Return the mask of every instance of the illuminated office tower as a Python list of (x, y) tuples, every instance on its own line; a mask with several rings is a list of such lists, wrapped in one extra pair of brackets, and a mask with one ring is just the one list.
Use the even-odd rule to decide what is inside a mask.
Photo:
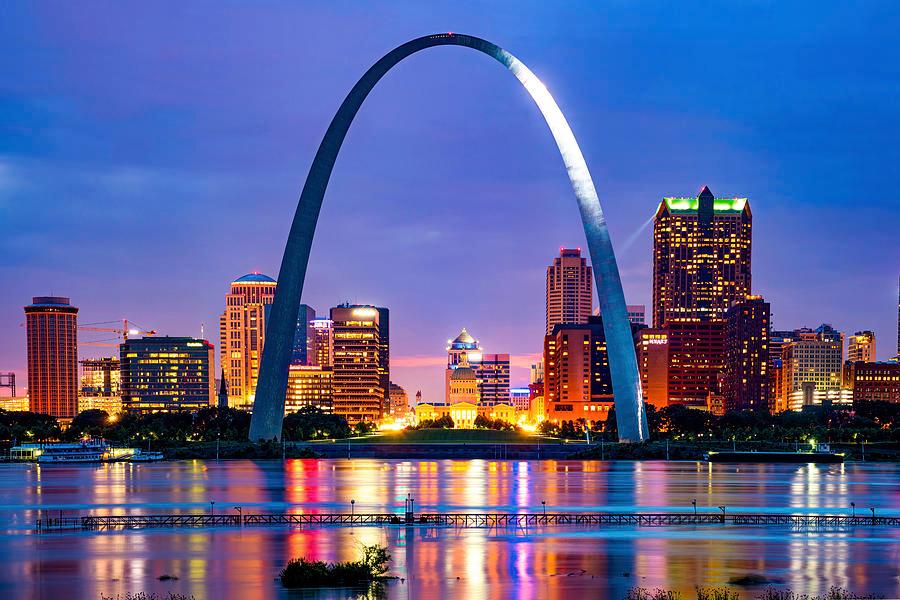
[(664, 329), (643, 329), (638, 332), (637, 346), (638, 362), (644, 400), (658, 409), (668, 406), (669, 376), (668, 332)]
[[(629, 321), (633, 325), (646, 326), (646, 305), (627, 305), (626, 309)], [(593, 315), (597, 316), (601, 315), (600, 308), (598, 307), (594, 309)]]
[(314, 355), (313, 364), (324, 367), (330, 367), (333, 363), (333, 324), (331, 319), (322, 317), (311, 321), (313, 333), (313, 339)]
[(783, 387), (784, 382), (783, 375), (783, 350), (786, 345), (800, 339), (800, 332), (795, 330), (772, 330), (769, 335), (769, 359), (768, 363), (769, 387), (769, 402), (770, 412), (777, 413), (788, 410), (788, 400)]
[(82, 371), (80, 392), (78, 402), (78, 413), (87, 410), (102, 410), (111, 416), (118, 413), (122, 410), (121, 399), (121, 382), (120, 359), (116, 357), (105, 357), (94, 359), (87, 359), (80, 361)]
[(315, 310), (305, 304), (301, 304), (299, 309), (293, 347), (291, 364), (295, 364), (306, 365), (315, 364), (315, 337), (312, 322), (316, 317)]
[(613, 395), (604, 330), (601, 316), (591, 316), (586, 324), (557, 324), (550, 335), (545, 336), (544, 351), (544, 410), (549, 421), (560, 422), (583, 418), (590, 422), (605, 421), (613, 404)]
[(214, 367), (214, 346), (207, 341), (188, 337), (144, 337), (126, 340), (120, 347), (122, 408), (126, 411), (140, 413), (194, 411), (216, 405)]
[(46, 414), (63, 419), (71, 419), (77, 414), (78, 404), (77, 319), (78, 308), (71, 305), (68, 297), (34, 297), (32, 304), (24, 307), (26, 319), (28, 386), (29, 405), (32, 412)]
[(697, 198), (663, 198), (654, 217), (653, 279), (653, 327), (661, 327), (678, 320), (724, 321), (724, 314), (733, 302), (742, 300), (751, 293), (751, 240), (752, 216), (747, 198), (714, 198), (708, 187), (704, 187)]
[(251, 273), (238, 278), (231, 283), (229, 292), (226, 296), (226, 309), (220, 317), (220, 362), (226, 383), (230, 407), (250, 410), (254, 400), (258, 374), (265, 338), (266, 312), (274, 300), (276, 281), (261, 273)]
[(880, 401), (896, 403), (900, 403), (900, 362), (866, 362), (858, 361), (856, 362), (849, 362), (844, 366), (843, 375), (843, 388), (851, 391), (853, 403), (868, 401)]
[(857, 362), (876, 362), (876, 343), (874, 331), (860, 331), (849, 337), (848, 352), (847, 360), (852, 363)]
[(582, 257), (580, 248), (572, 249), (560, 248), (560, 256), (555, 258), (552, 265), (547, 267), (546, 280), (546, 334), (550, 335), (556, 324), (579, 324), (586, 323), (591, 315), (593, 286), (592, 269)]
[(475, 370), (478, 381), (480, 402), (488, 406), (510, 402), (510, 354), (483, 354), (480, 364), (474, 365)]
[(285, 403), (285, 414), (295, 412), (305, 407), (314, 407), (326, 412), (333, 412), (333, 371), (331, 367), (323, 367), (315, 365), (291, 364), (289, 368), (287, 389)]
[(725, 410), (744, 410), (769, 411), (769, 382), (768, 377), (769, 355), (770, 305), (759, 296), (750, 296), (743, 301), (734, 303), (726, 312), (725, 347), (725, 364), (722, 394), (724, 398)]
[(786, 344), (782, 350), (782, 391), (787, 409), (797, 411), (808, 405), (820, 405), (827, 401), (834, 402), (841, 402), (845, 400), (841, 394), (843, 355), (842, 334), (827, 325), (822, 325), (813, 332), (809, 330), (798, 330), (799, 339)]
[(654, 217), (653, 276), (653, 327), (658, 330), (665, 328), (668, 340), (669, 376), (668, 403), (705, 408), (710, 397), (719, 394), (718, 383), (725, 361), (725, 311), (736, 301), (743, 301), (751, 292), (751, 246), (752, 216), (747, 198), (715, 198), (705, 185), (697, 198), (663, 198)]
[(362, 421), (375, 422), (383, 417), (386, 394), (389, 394), (389, 383), (387, 393), (383, 387), (381, 370), (385, 360), (381, 357), (382, 345), (380, 337), (380, 310), (371, 306), (360, 306), (342, 305), (331, 309), (330, 314), (333, 330), (333, 359), (334, 413), (345, 417), (352, 424)]

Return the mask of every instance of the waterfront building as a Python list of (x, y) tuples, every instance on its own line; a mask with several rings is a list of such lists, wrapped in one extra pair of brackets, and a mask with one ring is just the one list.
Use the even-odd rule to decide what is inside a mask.
[(416, 419), (417, 423), (439, 419), (443, 417), (448, 416), (452, 419), (455, 429), (470, 429), (474, 428), (474, 423), (479, 413), (477, 405), (470, 402), (458, 402), (454, 404), (444, 403), (432, 403), (424, 402), (416, 405), (415, 409)]
[(389, 391), (391, 412), (390, 413), (394, 419), (402, 419), (406, 417), (409, 411), (409, 402), (407, 393), (404, 388), (397, 384), (391, 382)]
[(361, 421), (376, 422), (383, 418), (385, 399), (389, 393), (389, 383), (384, 384), (382, 369), (386, 361), (381, 355), (385, 347), (380, 340), (381, 330), (380, 321), (381, 313), (376, 307), (345, 304), (331, 309), (333, 347), (332, 352), (333, 359), (334, 413), (345, 417), (351, 425)]
[(882, 401), (900, 403), (900, 362), (864, 362), (860, 361), (848, 362), (844, 365), (843, 376), (843, 388), (852, 392), (852, 402), (871, 401)]
[(329, 367), (333, 365), (333, 322), (328, 318), (316, 318), (311, 321), (313, 336), (314, 357), (313, 364), (324, 367)]
[(782, 350), (782, 393), (784, 398), (782, 402), (790, 410), (800, 410), (807, 405), (818, 405), (828, 401), (843, 401), (841, 394), (843, 352), (842, 335), (826, 324), (813, 331), (807, 330), (797, 330), (798, 340), (787, 343)]
[(78, 412), (89, 410), (101, 410), (110, 415), (118, 414), (122, 409), (120, 379), (120, 361), (118, 357), (105, 357), (93, 359), (87, 359), (80, 361), (82, 373), (78, 404)]
[(315, 364), (315, 334), (312, 323), (316, 318), (315, 310), (306, 304), (301, 304), (299, 309), (295, 334), (293, 343), (292, 358), (291, 363), (304, 365)]
[(725, 356), (724, 321), (714, 320), (712, 321), (677, 321), (669, 323), (665, 328), (668, 345), (668, 404), (681, 404), (691, 408), (706, 409), (708, 394), (719, 392), (719, 376), (724, 367)]
[(532, 393), (530, 387), (514, 387), (510, 388), (509, 403), (514, 407), (517, 412), (528, 412), (530, 408), (531, 394)]
[(847, 360), (852, 363), (857, 362), (874, 362), (877, 360), (876, 355), (876, 343), (874, 331), (859, 331), (849, 337)]
[(751, 293), (751, 248), (752, 216), (747, 198), (715, 198), (705, 185), (697, 198), (663, 198), (654, 217), (653, 279), (653, 326), (657, 328), (678, 320), (722, 321), (726, 311), (734, 301), (742, 300)]
[(644, 400), (658, 409), (668, 406), (669, 381), (668, 332), (664, 329), (643, 329), (638, 332), (637, 337), (638, 366), (641, 378)]
[(448, 401), (450, 405), (456, 404), (462, 402), (466, 402), (477, 406), (480, 401), (480, 388), (478, 379), (475, 371), (469, 364), (466, 354), (461, 354), (460, 361), (450, 375), (450, 389)]
[(31, 412), (46, 414), (62, 419), (71, 419), (77, 414), (78, 406), (77, 320), (78, 308), (71, 305), (69, 298), (52, 296), (33, 297), (33, 303), (24, 307), (26, 318), (28, 393)]
[(294, 412), (306, 407), (314, 407), (329, 413), (334, 411), (333, 402), (333, 371), (331, 367), (322, 367), (317, 365), (291, 364), (289, 368), (287, 389), (285, 401), (285, 415)]
[(544, 351), (545, 377), (544, 382), (544, 401), (547, 418), (555, 423), (583, 418), (590, 423), (605, 421), (613, 404), (613, 393), (602, 316), (591, 316), (586, 324), (557, 324), (550, 335), (545, 336)]
[(273, 303), (276, 286), (275, 280), (261, 273), (250, 273), (234, 280), (226, 297), (226, 307), (220, 318), (220, 364), (223, 370), (229, 396), (229, 406), (248, 410), (252, 408), (265, 337), (267, 308)]
[(787, 397), (783, 390), (783, 347), (789, 343), (800, 339), (800, 332), (795, 330), (772, 330), (769, 334), (769, 357), (768, 361), (769, 397), (769, 408), (772, 413), (782, 412), (788, 410)]
[(726, 311), (725, 360), (721, 393), (724, 399), (724, 410), (748, 410), (769, 411), (769, 382), (768, 378), (769, 356), (770, 305), (759, 296), (749, 296), (745, 300), (736, 302)]
[(0, 397), (0, 410), (8, 412), (26, 412), (30, 410), (29, 397), (27, 396), (22, 396)]
[(209, 341), (188, 337), (171, 337), (165, 336), (128, 339), (120, 345), (122, 407), (125, 411), (142, 413), (163, 412), (194, 411), (216, 405), (214, 367), (214, 347)]
[(586, 324), (591, 313), (593, 285), (592, 269), (581, 255), (581, 249), (560, 248), (560, 254), (547, 269), (546, 278), (546, 335), (550, 335), (557, 324)]
[(491, 405), (510, 402), (510, 354), (482, 354), (481, 363), (474, 366), (478, 382), (480, 401), (486, 405)]
[(745, 299), (751, 292), (751, 261), (752, 215), (747, 198), (716, 198), (705, 185), (697, 198), (663, 198), (654, 217), (653, 278), (653, 327), (658, 330), (665, 329), (668, 340), (669, 380), (668, 403), (706, 409), (709, 394), (719, 394), (718, 377), (725, 364), (725, 313), (733, 303)]

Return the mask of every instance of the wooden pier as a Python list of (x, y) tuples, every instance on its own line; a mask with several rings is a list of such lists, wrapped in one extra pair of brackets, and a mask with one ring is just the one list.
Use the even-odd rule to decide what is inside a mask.
[(182, 528), (286, 526), (311, 528), (337, 526), (429, 526), (455, 528), (528, 528), (550, 526), (574, 526), (584, 528), (615, 526), (659, 527), (684, 526), (727, 525), (744, 527), (753, 526), (783, 526), (799, 528), (900, 527), (900, 516), (827, 515), (815, 514), (676, 513), (539, 513), (375, 513), (362, 514), (340, 513), (180, 514), (150, 515), (91, 515), (42, 519), (36, 520), (36, 531), (41, 532), (72, 530), (97, 531), (160, 528)]

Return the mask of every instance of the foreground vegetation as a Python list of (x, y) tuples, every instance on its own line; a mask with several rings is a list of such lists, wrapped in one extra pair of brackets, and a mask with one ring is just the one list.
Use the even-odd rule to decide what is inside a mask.
[(283, 586), (287, 588), (355, 587), (363, 587), (384, 579), (388, 570), (390, 555), (385, 547), (377, 545), (362, 545), (362, 560), (339, 563), (329, 563), (302, 558), (291, 560), (281, 572), (280, 579)]

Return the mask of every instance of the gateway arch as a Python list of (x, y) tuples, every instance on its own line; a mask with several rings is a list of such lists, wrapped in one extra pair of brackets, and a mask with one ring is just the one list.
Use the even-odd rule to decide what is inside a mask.
[(338, 153), (353, 119), (367, 96), (377, 83), (394, 65), (414, 53), (436, 46), (462, 46), (482, 52), (504, 65), (527, 90), (543, 114), (559, 149), (576, 197), (586, 236), (602, 313), (615, 401), (617, 423), (620, 441), (640, 442), (649, 437), (632, 334), (619, 273), (605, 218), (590, 173), (574, 136), (564, 116), (545, 86), (521, 61), (495, 44), (473, 36), (445, 32), (418, 38), (399, 46), (384, 56), (367, 71), (351, 90), (336, 113), (318, 149), (303, 188), (294, 217), (279, 273), (276, 294), (269, 318), (252, 415), (249, 438), (254, 441), (281, 437), (289, 366), (297, 316), (317, 220), (326, 190)]

